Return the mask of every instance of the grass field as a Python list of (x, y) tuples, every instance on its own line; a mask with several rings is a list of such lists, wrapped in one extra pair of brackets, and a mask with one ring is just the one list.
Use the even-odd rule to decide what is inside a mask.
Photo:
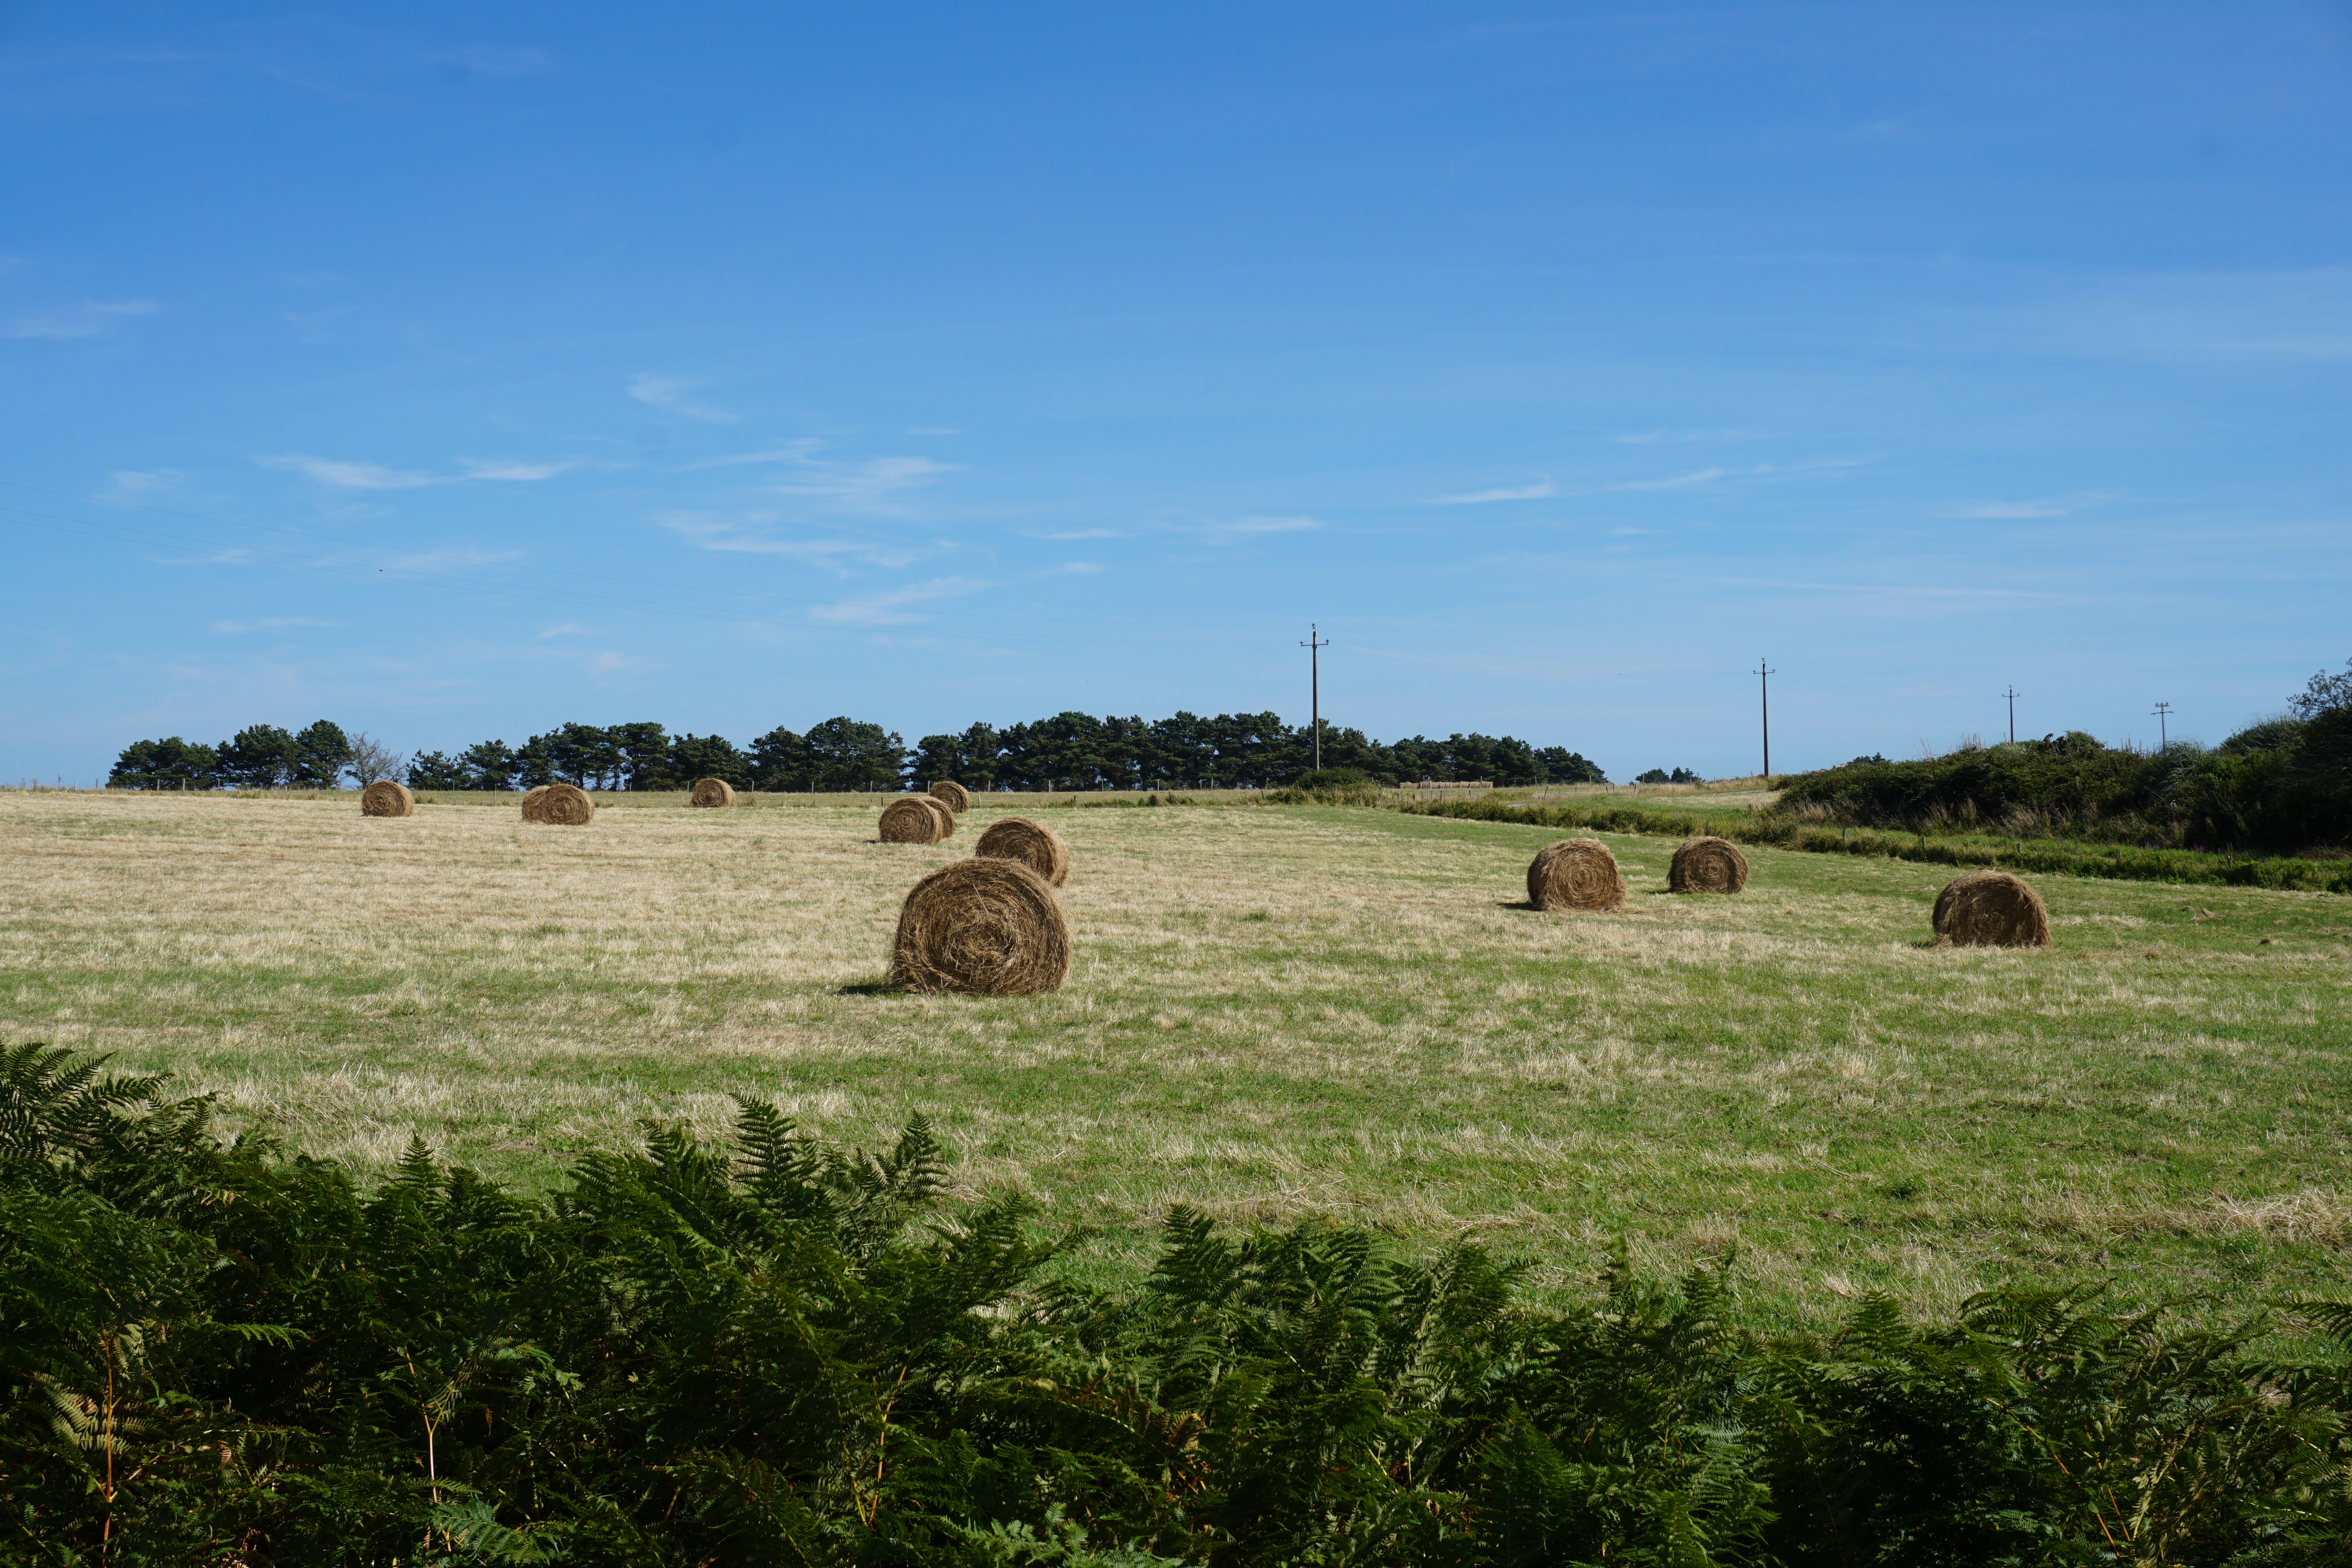
[(943, 846), (875, 844), (873, 803), (797, 797), (721, 812), (636, 802), (576, 830), (522, 824), (512, 802), (429, 804), (407, 820), (362, 820), (351, 800), (9, 792), (0, 806), (0, 1035), (99, 1049), (219, 1094), (232, 1120), (364, 1165), (390, 1162), (414, 1135), (509, 1178), (544, 1185), (571, 1152), (626, 1142), (646, 1116), (722, 1127), (737, 1094), (768, 1096), (824, 1136), (871, 1145), (919, 1111), (935, 1118), (970, 1188), (1028, 1192), (1046, 1223), (1094, 1227), (1079, 1266), (1112, 1276), (1151, 1251), (1150, 1223), (1176, 1202), (1247, 1221), (1328, 1213), (1432, 1240), (1469, 1229), (1534, 1265), (1536, 1284), (1581, 1290), (1619, 1236), (1657, 1268), (1730, 1252), (1769, 1312), (1812, 1319), (1874, 1284), (1940, 1310), (1997, 1277), (2113, 1273), (2131, 1297), (2213, 1287), (2242, 1303), (2276, 1291), (2340, 1291), (2352, 1235), (2352, 903), (2337, 895), (2042, 878), (2059, 940), (2052, 954), (1937, 950), (1926, 943), (1939, 867), (1758, 849), (1745, 895), (1691, 899), (1664, 893), (1668, 839), (1612, 838), (1634, 894), (1618, 915), (1540, 914), (1521, 906), (1525, 862), (1553, 831), (1350, 809), (1247, 805), (1049, 811), (1076, 865), (1065, 895), (1078, 950), (1067, 988), (1032, 998), (914, 998), (879, 988), (899, 897), (1018, 804), (986, 796)]

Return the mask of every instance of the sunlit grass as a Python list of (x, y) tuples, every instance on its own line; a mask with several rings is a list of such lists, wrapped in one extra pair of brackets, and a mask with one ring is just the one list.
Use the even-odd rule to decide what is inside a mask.
[(1149, 1250), (1148, 1225), (1175, 1202), (1267, 1222), (1324, 1213), (1433, 1239), (1471, 1229), (1534, 1263), (1538, 1282), (1583, 1282), (1617, 1238), (1661, 1267), (1735, 1250), (1755, 1292), (1790, 1303), (1882, 1284), (1942, 1307), (1997, 1276), (2114, 1271), (2136, 1292), (2217, 1285), (2239, 1296), (2335, 1286), (2352, 1228), (2347, 1153), (2352, 905), (2338, 895), (2042, 878), (2060, 943), (2053, 954), (1940, 951), (1925, 945), (1938, 867), (1752, 848), (1749, 891), (1730, 899), (1666, 895), (1667, 839), (1612, 838), (1634, 894), (1621, 915), (1539, 914), (1519, 906), (1525, 862), (1551, 831), (1356, 810), (1253, 806), (1054, 811), (1076, 862), (1066, 896), (1078, 950), (1067, 988), (1040, 998), (905, 998), (878, 989), (898, 899), (920, 873), (962, 853), (1006, 804), (986, 796), (942, 846), (873, 843), (874, 802), (608, 810), (580, 830), (522, 824), (512, 804), (427, 804), (409, 820), (362, 820), (347, 800), (173, 798), (0, 792), (0, 1001), (6, 1037), (103, 1049), (218, 1093), (234, 1120), (363, 1165), (389, 1162), (415, 1134), (511, 1179), (550, 1181), (568, 1153), (625, 1142), (646, 1116), (721, 1128), (738, 1094), (770, 1096), (824, 1136), (871, 1144), (919, 1110), (937, 1119), (971, 1187), (1027, 1192), (1045, 1223), (1097, 1227), (1089, 1267), (1113, 1272)]

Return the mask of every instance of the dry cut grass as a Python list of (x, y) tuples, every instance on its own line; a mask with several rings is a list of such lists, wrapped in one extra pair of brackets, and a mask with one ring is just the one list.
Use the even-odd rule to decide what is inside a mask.
[(1269, 1223), (1323, 1213), (1432, 1239), (1470, 1229), (1534, 1263), (1539, 1281), (1579, 1288), (1614, 1244), (1662, 1267), (1736, 1251), (1753, 1289), (1795, 1313), (1874, 1282), (1944, 1306), (2000, 1275), (2111, 1271), (2143, 1293), (2205, 1283), (2238, 1294), (2333, 1285), (2351, 1240), (2351, 913), (2338, 897), (2045, 878), (2056, 951), (1936, 950), (1927, 939), (1937, 868), (1757, 849), (1746, 894), (1678, 898), (1664, 892), (1674, 840), (1606, 836), (1632, 890), (1621, 912), (1543, 914), (1524, 906), (1524, 868), (1548, 830), (1337, 809), (1237, 806), (1054, 811), (1075, 866), (1063, 895), (1076, 953), (1065, 989), (1031, 997), (901, 996), (881, 987), (901, 897), (1018, 804), (979, 796), (955, 843), (877, 844), (871, 800), (604, 810), (578, 829), (523, 824), (514, 807), (425, 801), (409, 819), (362, 819), (351, 801), (0, 792), (0, 1021), (5, 1037), (103, 1049), (219, 1094), (232, 1118), (368, 1166), (391, 1161), (414, 1134), (520, 1181), (552, 1180), (564, 1154), (627, 1140), (648, 1116), (721, 1129), (738, 1094), (770, 1097), (824, 1136), (870, 1143), (926, 1111), (959, 1150), (968, 1187), (1026, 1192), (1045, 1223), (1090, 1227), (1082, 1265), (1117, 1273), (1150, 1249), (1149, 1225), (1175, 1202)]

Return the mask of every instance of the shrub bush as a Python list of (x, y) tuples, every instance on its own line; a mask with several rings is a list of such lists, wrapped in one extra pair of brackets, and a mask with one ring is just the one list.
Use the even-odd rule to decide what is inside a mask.
[(941, 1146), (919, 1120), (886, 1155), (844, 1153), (801, 1135), (769, 1105), (743, 1103), (729, 1148), (655, 1128), (639, 1152), (584, 1157), (551, 1198), (522, 1198), (417, 1146), (371, 1192), (337, 1166), (212, 1131), (206, 1101), (169, 1099), (163, 1080), (102, 1077), (102, 1060), (26, 1045), (0, 1054), (0, 1557), (26, 1563), (1005, 1564), (1750, 1564), (2074, 1563), (2339, 1563), (2352, 1533), (2345, 1437), (2352, 1306), (2289, 1308), (2332, 1352), (2294, 1364), (2255, 1354), (2263, 1320), (2223, 1330), (2104, 1307), (2095, 1290), (2011, 1289), (1976, 1298), (1951, 1324), (1923, 1328), (1874, 1295), (1827, 1341), (1771, 1340), (1744, 1324), (1731, 1277), (1706, 1268), (1668, 1287), (1614, 1265), (1589, 1309), (1546, 1312), (1520, 1299), (1515, 1272), (1467, 1242), (1417, 1260), (1366, 1229), (1313, 1225), (1237, 1238), (1179, 1209), (1141, 1288), (1106, 1293), (1067, 1284), (1017, 1202), (950, 1207)]

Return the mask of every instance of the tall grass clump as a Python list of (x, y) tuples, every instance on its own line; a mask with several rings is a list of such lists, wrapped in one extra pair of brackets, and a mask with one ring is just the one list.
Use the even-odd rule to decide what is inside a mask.
[(1612, 1264), (1586, 1306), (1557, 1313), (1528, 1305), (1515, 1271), (1467, 1240), (1417, 1258), (1371, 1230), (1318, 1225), (1241, 1236), (1174, 1210), (1149, 1279), (1124, 1291), (1070, 1285), (1018, 1198), (951, 1203), (945, 1151), (920, 1118), (882, 1154), (817, 1143), (762, 1102), (743, 1102), (726, 1145), (652, 1126), (638, 1150), (581, 1157), (552, 1197), (525, 1198), (417, 1146), (376, 1186), (261, 1137), (222, 1138), (205, 1099), (173, 1099), (162, 1079), (106, 1077), (102, 1060), (26, 1044), (0, 1054), (0, 1558), (39, 1564), (446, 1563), (944, 1564), (1742, 1564), (2078, 1563), (2307, 1565), (2341, 1563), (2352, 1529), (2346, 1469), (2352, 1307), (2322, 1301), (2279, 1309), (2317, 1350), (2296, 1359), (2266, 1349), (2270, 1320), (2203, 1327), (2168, 1312), (2112, 1309), (2094, 1286), (1996, 1290), (1934, 1325), (1873, 1294), (1825, 1339), (1771, 1338), (1748, 1322), (1731, 1272), (1705, 1267), (1669, 1285)]

